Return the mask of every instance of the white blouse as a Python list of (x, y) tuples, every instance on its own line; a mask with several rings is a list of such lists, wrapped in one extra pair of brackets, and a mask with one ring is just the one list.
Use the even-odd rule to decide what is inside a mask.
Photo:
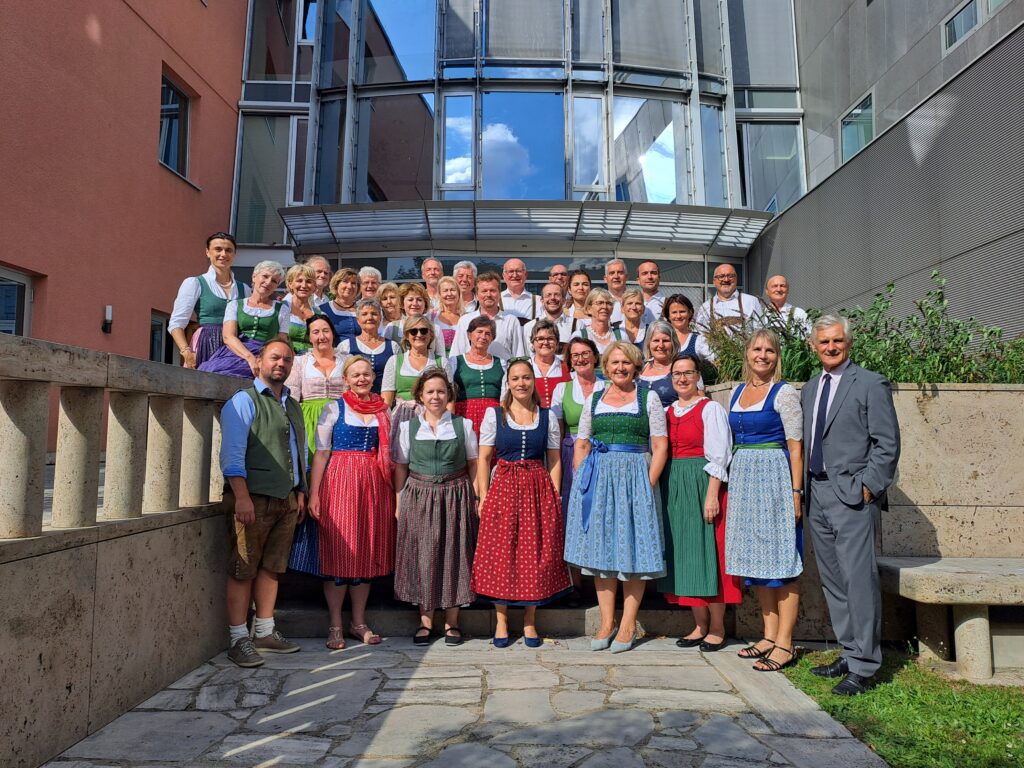
[(243, 292), (242, 298), (248, 297), (251, 293), (249, 286), (241, 283), (236, 280), (229, 292), (225, 292), (217, 281), (215, 269), (211, 266), (202, 276), (189, 276), (182, 282), (173, 305), (172, 313), (168, 323), (168, 330), (185, 328), (192, 317), (201, 293), (200, 279), (205, 281), (214, 295), (221, 299), (234, 300), (239, 298), (238, 287), (240, 286)]
[[(440, 367), (451, 379), (451, 375), (447, 362), (443, 356), (428, 355), (426, 366), (418, 370), (412, 367), (409, 355), (406, 351), (403, 356), (403, 362), (400, 374), (407, 377), (418, 377), (425, 371), (433, 367)], [(393, 392), (397, 391), (396, 378), (396, 367), (398, 357), (397, 353), (388, 360), (383, 370), (381, 392)], [(437, 361), (440, 361), (440, 366), (437, 366)]]
[(298, 356), (286, 381), (286, 385), (294, 398), (300, 402), (307, 399), (328, 397), (337, 398), (348, 388), (342, 376), (344, 356), (336, 353), (335, 358), (335, 364), (329, 375), (325, 376), (324, 372), (316, 366), (316, 358), (310, 351)]
[[(420, 416), (420, 426), (415, 436), (416, 441), (431, 442), (456, 439), (453, 417), (446, 411), (440, 420), (436, 431), (429, 425), (424, 417)], [(408, 464), (411, 449), (410, 436), (411, 421), (407, 421), (400, 424), (399, 429), (398, 440), (394, 443), (392, 452), (395, 463)], [(469, 461), (477, 459), (479, 454), (478, 443), (471, 420), (463, 418), (463, 435), (466, 457)]]
[(563, 363), (561, 357), (556, 356), (546, 375), (542, 372), (535, 358), (531, 358), (534, 374), (536, 378), (544, 378), (559, 377), (563, 375)]
[[(803, 419), (799, 393), (788, 382), (779, 389), (774, 402), (774, 410), (778, 413), (782, 421), (786, 440), (802, 440)], [(768, 391), (760, 401), (746, 408), (742, 407), (738, 398), (730, 410), (737, 412), (756, 412), (761, 411), (770, 391), (768, 387)]]
[(704, 467), (704, 471), (723, 482), (728, 482), (727, 468), (731, 462), (732, 450), (732, 436), (727, 413), (719, 403), (704, 397), (684, 407), (679, 405), (678, 400), (672, 403), (671, 408), (675, 417), (682, 417), (701, 402), (708, 401), (702, 412), (702, 418), (704, 434), (704, 452), (707, 462)]
[[(649, 421), (650, 437), (667, 437), (667, 426), (665, 418), (664, 408), (656, 392), (649, 390), (647, 397), (647, 413)], [(584, 440), (590, 439), (592, 432), (592, 419), (591, 412), (592, 402), (595, 395), (600, 399), (602, 392), (595, 391), (588, 397), (583, 409), (577, 432), (577, 440)], [(611, 406), (599, 399), (596, 408), (596, 414), (607, 414), (616, 413), (639, 414), (639, 404), (636, 396), (630, 402), (618, 407)]]
[[(270, 308), (259, 308), (250, 306), (246, 300), (234, 300), (227, 303), (224, 316), (224, 322), (237, 322), (239, 305), (242, 312), (252, 317), (270, 317), (275, 311), (273, 304)], [(278, 324), (280, 333), (287, 333), (290, 321), (290, 305), (282, 302), (278, 309)]]
[[(573, 401), (581, 406), (585, 405), (586, 399), (574, 373), (570, 382), (562, 382), (557, 385), (552, 393), (551, 408), (552, 414), (557, 416), (558, 419), (564, 419), (564, 414), (562, 405), (567, 384), (571, 384), (570, 396)], [(593, 391), (598, 392), (602, 391), (608, 383), (604, 380), (598, 378), (595, 383)]]
[[(333, 431), (340, 414), (338, 402), (334, 401), (326, 404), (318, 420), (315, 441), (316, 450), (331, 450), (333, 443)], [(377, 417), (373, 415), (369, 422), (363, 422), (359, 415), (350, 408), (346, 407), (344, 416), (346, 425), (359, 427), (376, 428), (379, 424)]]
[(351, 350), (352, 337), (347, 337), (337, 344), (336, 351), (341, 355), (346, 356), (356, 354), (361, 354), (365, 356), (383, 354), (389, 345), (393, 354), (399, 351), (397, 345), (392, 341), (384, 339), (380, 346), (372, 348), (359, 339), (355, 337), (356, 351)]
[[(497, 425), (496, 418), (496, 409), (491, 408), (486, 411), (480, 429), (480, 445), (494, 447), (496, 442)], [(548, 450), (555, 450), (560, 448), (560, 431), (558, 420), (549, 413), (547, 441), (546, 446)], [(530, 425), (520, 425), (511, 419), (507, 420), (508, 427), (520, 431), (531, 431), (538, 428), (540, 416), (539, 409), (537, 415)]]

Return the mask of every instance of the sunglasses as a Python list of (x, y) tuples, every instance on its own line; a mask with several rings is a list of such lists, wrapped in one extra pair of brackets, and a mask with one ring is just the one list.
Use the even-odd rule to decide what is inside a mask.
[(422, 327), (415, 327), (417, 328), (412, 328), (406, 331), (407, 334), (411, 336), (428, 335), (432, 333), (431, 329), (426, 328)]

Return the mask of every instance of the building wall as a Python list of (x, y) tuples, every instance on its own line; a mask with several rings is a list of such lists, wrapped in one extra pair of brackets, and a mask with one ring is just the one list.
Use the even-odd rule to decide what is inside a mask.
[[(35, 337), (145, 358), (149, 356), (151, 312), (170, 312), (179, 281), (205, 270), (204, 237), (229, 225), (239, 95), (247, 15), (246, 2), (166, 2), (162, 0), (94, 0), (88, 3), (12, 2), (0, 6), (0, 70), (6, 104), (18, 118), (5, 121), (0, 149), (4, 183), (0, 187), (4, 235), (0, 251), (0, 265), (35, 275), (30, 334)], [(191, 96), (188, 182), (158, 163), (158, 134), (162, 75), (166, 75)], [(113, 333), (101, 333), (104, 305), (113, 305)]]
[(943, 22), (962, 5), (964, 0), (795, 0), (797, 52), (806, 135), (808, 189), (815, 187), (841, 164), (840, 120), (869, 93), (873, 94), (874, 136), (878, 136), (1024, 20), (1024, 0), (1008, 0), (990, 13), (991, 0), (976, 0), (981, 15), (979, 25), (966, 39), (943, 55)]

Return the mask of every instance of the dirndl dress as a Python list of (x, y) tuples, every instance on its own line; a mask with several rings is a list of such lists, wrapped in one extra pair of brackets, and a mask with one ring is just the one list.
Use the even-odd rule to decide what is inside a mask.
[(387, 363), (396, 352), (398, 346), (392, 341), (384, 339), (381, 345), (373, 349), (364, 344), (356, 337), (351, 337), (340, 340), (336, 347), (339, 353), (346, 356), (353, 355), (360, 355), (368, 359), (374, 372), (374, 379), (371, 390), (374, 394), (381, 394), (384, 373)]
[[(539, 409), (537, 423), (532, 427), (522, 428), (503, 423), (500, 408), (488, 411), (487, 420), (494, 419), (495, 430), (493, 440), (497, 463), (481, 513), (479, 534), (473, 569), (472, 588), (480, 598), (504, 605), (541, 605), (561, 598), (572, 588), (569, 574), (562, 557), (564, 526), (556, 492), (545, 464), (545, 457), (549, 442), (550, 414), (549, 409)], [(482, 429), (481, 445), (489, 445), (488, 429)]]
[(229, 301), (243, 297), (244, 286), (232, 277), (232, 287), (227, 291), (217, 284), (218, 295), (211, 286), (217, 281), (212, 266), (207, 273), (186, 279), (179, 290), (179, 298), (185, 293), (191, 290), (191, 281), (195, 281), (199, 289), (199, 295), (193, 307), (199, 326), (193, 333), (189, 341), (189, 346), (196, 356), (196, 366), (203, 365), (223, 344), (223, 324), (226, 307)]
[(395, 398), (391, 415), (391, 441), (393, 445), (398, 440), (398, 429), (401, 424), (422, 413), (422, 406), (415, 402), (412, 392), (415, 384), (422, 373), (432, 367), (437, 367), (447, 373), (447, 369), (442, 358), (438, 356), (428, 357), (423, 369), (409, 374), (405, 366), (407, 352), (398, 352), (387, 363), (384, 377), (387, 385), (391, 378), (390, 372), (393, 371), (394, 377), (393, 390), (390, 387), (381, 391), (395, 391)]
[[(566, 525), (565, 561), (579, 568), (584, 575), (623, 580), (656, 579), (665, 575), (664, 541), (660, 508), (660, 494), (656, 494), (649, 481), (649, 442), (652, 434), (663, 433), (663, 413), (658, 397), (641, 382), (637, 387), (636, 413), (631, 413), (628, 406), (609, 412), (596, 412), (602, 393), (593, 393), (586, 406), (590, 416), (590, 428), (582, 421), (577, 438), (591, 440), (591, 452), (580, 466), (574, 479)], [(661, 427), (653, 432), (648, 402), (661, 417)]]
[(451, 359), (452, 379), (456, 392), (455, 413), (470, 420), (478, 440), (480, 435), (480, 429), (485, 413), (490, 409), (500, 406), (499, 399), (501, 395), (504, 372), (501, 360), (493, 355), (490, 364), (481, 365), (470, 363), (463, 354)]
[(423, 440), (417, 438), (421, 427), (420, 419), (414, 418), (401, 427), (400, 440), (403, 447), (408, 437), (408, 455), (396, 457), (396, 462), (409, 464), (409, 474), (399, 502), (394, 590), (397, 599), (420, 606), (425, 610), (446, 609), (471, 603), (475, 598), (471, 585), (473, 559), (476, 546), (478, 525), (472, 479), (467, 471), (467, 458), (476, 458), (475, 436), (468, 447), (464, 420), (457, 416), (448, 420), (455, 436), (449, 439)]
[(541, 406), (545, 408), (551, 407), (554, 392), (559, 384), (569, 381), (571, 377), (568, 364), (557, 357), (545, 376), (542, 374), (535, 359), (533, 365), (537, 392), (541, 402)]
[[(556, 386), (552, 394), (552, 414), (565, 422), (565, 431), (561, 443), (561, 463), (562, 467), (561, 484), (561, 501), (564, 518), (567, 515), (574, 475), (573, 466), (576, 437), (585, 399), (574, 374), (570, 380)], [(595, 383), (593, 391), (598, 392), (604, 388), (605, 382), (599, 379)]]
[[(332, 427), (333, 409), (325, 408), (319, 423), (320, 427), (332, 426), (330, 446), (332, 452), (319, 488), (320, 501), (319, 540), (320, 569), (323, 575), (352, 582), (372, 579), (390, 574), (394, 569), (395, 533), (395, 495), (390, 478), (385, 478), (378, 463), (378, 426), (376, 420), (365, 426), (347, 423), (345, 400), (337, 400), (337, 417)], [(317, 449), (328, 447), (318, 440)]]
[(730, 471), (729, 496), (730, 508), (726, 523), (726, 572), (744, 578), (747, 585), (777, 587), (792, 581), (802, 573), (802, 526), (796, 522), (793, 504), (792, 479), (783, 420), (775, 408), (776, 399), (786, 383), (779, 382), (773, 385), (760, 410), (736, 411), (738, 401), (745, 385), (738, 386), (731, 399), (729, 418), (734, 437), (735, 451)]
[[(673, 406), (669, 406), (666, 414), (672, 456), (660, 480), (665, 524), (666, 576), (658, 581), (658, 587), (669, 603), (682, 606), (707, 606), (713, 603), (737, 604), (743, 600), (739, 578), (726, 574), (724, 553), (727, 504), (726, 486), (722, 483), (718, 496), (720, 511), (712, 524), (704, 521), (704, 506), (709, 483), (708, 469), (712, 465), (718, 479), (726, 479), (724, 463), (728, 462), (728, 440), (723, 441), (718, 450), (723, 455), (712, 458), (706, 442), (704, 416), (705, 408), (717, 408), (724, 423), (726, 417), (720, 406), (705, 399), (698, 402), (681, 416), (677, 416)], [(728, 426), (722, 423), (723, 430), (728, 436)]]
[(328, 301), (318, 306), (318, 310), (329, 319), (333, 327), (336, 341), (338, 343), (347, 338), (353, 338), (361, 333), (361, 328), (358, 324), (354, 310), (338, 309), (332, 301)]
[[(280, 316), (283, 302), (275, 301), (269, 313), (257, 315), (251, 313), (256, 311), (265, 312), (264, 310), (254, 310), (248, 307), (245, 300), (236, 300), (237, 311), (232, 319), (236, 320), (238, 327), (238, 337), (249, 352), (256, 356), (267, 341), (277, 337), (280, 332)], [(226, 345), (222, 345), (203, 363), (197, 366), (198, 370), (250, 379), (254, 378), (253, 373), (247, 361), (239, 356)]]

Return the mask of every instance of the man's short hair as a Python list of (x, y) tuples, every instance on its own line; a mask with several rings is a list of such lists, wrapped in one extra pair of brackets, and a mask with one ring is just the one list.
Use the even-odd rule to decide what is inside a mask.
[(472, 261), (464, 260), (456, 263), (453, 268), (453, 276), (459, 269), (470, 269), (475, 279), (478, 271), (476, 266)]
[(607, 276), (609, 266), (615, 264), (620, 264), (628, 273), (628, 269), (624, 260), (620, 258), (614, 258), (606, 262), (604, 271)]
[(496, 273), (492, 271), (478, 274), (475, 281), (476, 285), (487, 282), (488, 283), (497, 283), (500, 285), (501, 281), (501, 277)]
[(378, 281), (382, 281), (382, 273), (377, 269), (370, 266), (364, 266), (359, 270), (358, 275), (360, 280), (366, 277), (373, 277)]
[(828, 313), (821, 316), (813, 322), (811, 329), (811, 339), (814, 340), (818, 331), (822, 331), (837, 325), (841, 326), (848, 342), (852, 339), (850, 325), (847, 318), (838, 314)]
[(273, 338), (265, 343), (260, 349), (256, 355), (257, 359), (262, 359), (269, 347), (273, 344), (284, 344), (292, 353), (294, 356), (295, 351), (290, 341), (285, 340), (278, 338)]

